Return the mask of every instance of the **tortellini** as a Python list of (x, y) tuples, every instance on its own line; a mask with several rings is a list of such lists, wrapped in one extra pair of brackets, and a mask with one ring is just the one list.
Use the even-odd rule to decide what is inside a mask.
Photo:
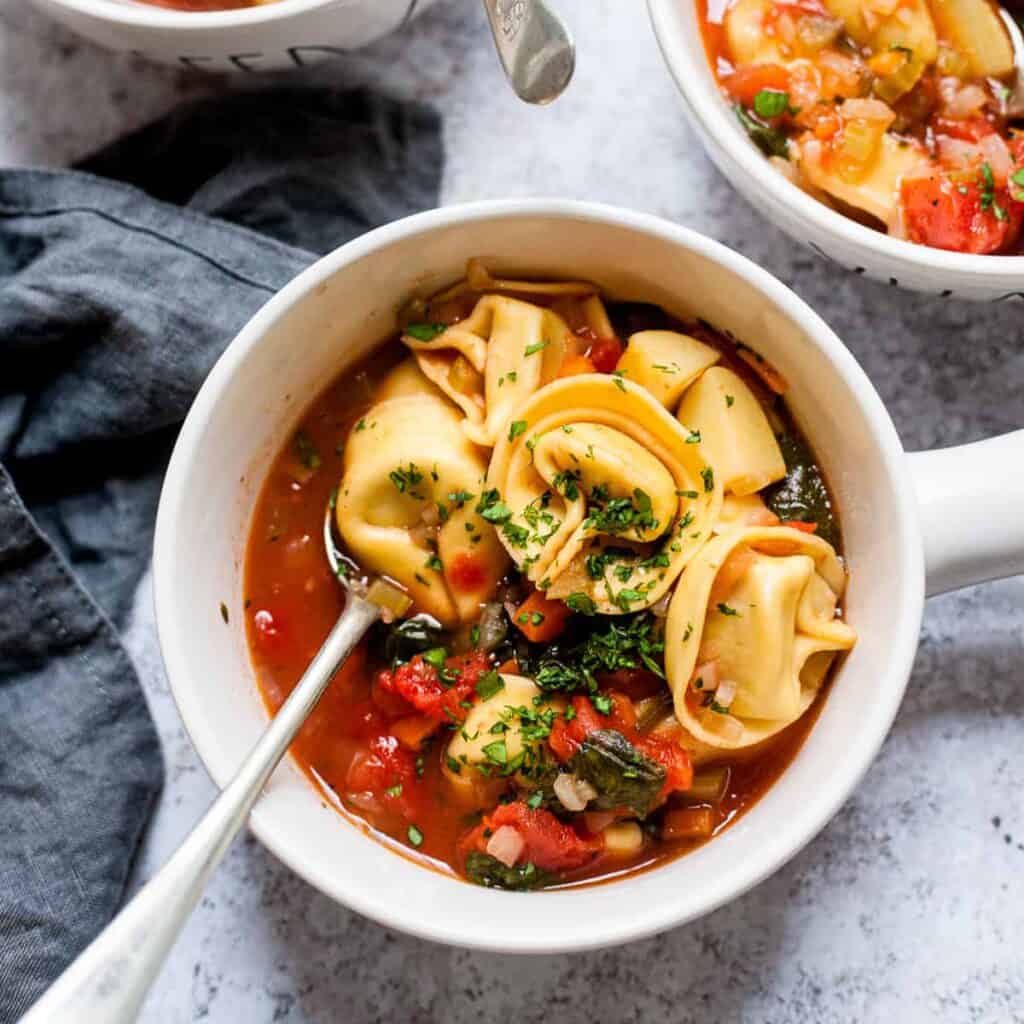
[(402, 339), (413, 352), (423, 374), (463, 411), (466, 436), (481, 446), (491, 447), (517, 406), (558, 373), (572, 332), (562, 318), (548, 309), (510, 297), (491, 294), (479, 299), (469, 317), (449, 327), (432, 340), (420, 341), (406, 333)]
[(749, 388), (736, 373), (726, 367), (709, 368), (687, 391), (678, 407), (677, 416), (684, 425), (700, 432), (706, 456), (722, 479), (723, 489), (739, 496), (751, 494), (785, 477), (786, 467), (780, 448), (763, 409)]
[(852, 647), (857, 639), (853, 629), (835, 615), (845, 584), (845, 572), (830, 544), (820, 538), (789, 527), (760, 526), (730, 530), (710, 541), (688, 565), (669, 606), (665, 632), (666, 670), (679, 722), (700, 741), (722, 749), (738, 749), (759, 743), (792, 723), (811, 705), (836, 654)]
[(477, 618), (480, 603), (490, 598), (509, 562), (492, 526), (475, 511), (486, 470), (485, 459), (462, 432), (459, 412), (440, 397), (414, 393), (388, 399), (373, 406), (351, 433), (345, 451), (344, 471), (337, 498), (336, 519), (339, 531), (350, 552), (364, 569), (390, 577), (405, 587), (418, 608), (448, 626)]
[(550, 597), (565, 599), (574, 610), (611, 615), (643, 609), (660, 600), (707, 537), (722, 504), (722, 487), (702, 452), (701, 440), (681, 426), (647, 391), (619, 376), (586, 374), (549, 383), (520, 408), (495, 447), (487, 477), (489, 509), (483, 514), (499, 525), (501, 540), (521, 571)]
[(715, 349), (687, 335), (667, 330), (649, 330), (635, 333), (630, 337), (628, 345), (618, 362), (616, 370), (647, 390), (667, 408), (674, 410), (683, 394), (697, 378), (720, 359), (720, 353)]
[(696, 437), (701, 437), (703, 455), (712, 466), (725, 492), (742, 496), (750, 494), (786, 476), (786, 466), (781, 450), (762, 406), (748, 385), (732, 370), (716, 364), (721, 356), (716, 350), (689, 336), (671, 331), (643, 331), (632, 335), (618, 365), (627, 378), (641, 385), (669, 409), (675, 409), (679, 421)]

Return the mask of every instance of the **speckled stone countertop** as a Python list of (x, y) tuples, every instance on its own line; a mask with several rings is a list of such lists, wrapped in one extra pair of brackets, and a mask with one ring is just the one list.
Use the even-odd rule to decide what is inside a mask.
[[(744, 897), (695, 924), (622, 948), (574, 956), (512, 958), (447, 949), (387, 931), (330, 902), (280, 865), (250, 837), (236, 843), (187, 927), (147, 1004), (142, 1020), (155, 1024), (192, 1021), (391, 1022), (472, 1021), (476, 1024), (742, 1021), (793, 1024), (859, 1021), (1024, 1021), (1024, 668), (1024, 577), (929, 601), (914, 677), (890, 738), (860, 788), (821, 835), (775, 876)], [(424, 14), (405, 35), (311, 74), (315, 78), (374, 85), (432, 101), (446, 118), (445, 202), (513, 195), (568, 195), (632, 206), (686, 223), (744, 252), (793, 287), (835, 328), (870, 374), (909, 449), (963, 442), (1024, 425), (1024, 305), (976, 306), (910, 294), (839, 273), (768, 225), (715, 172), (687, 126), (639, 0), (558, 0), (577, 33), (580, 61), (572, 90), (550, 109), (527, 109), (507, 92), (498, 75), (479, 3), (451, 0)], [(110, 56), (50, 25), (19, 0), (0, 3), (0, 161), (63, 164), (189, 97), (228, 86)], [(140, 589), (128, 638), (163, 737), (168, 781), (136, 874), (143, 880), (165, 859), (214, 794), (177, 716), (156, 652), (149, 580)]]

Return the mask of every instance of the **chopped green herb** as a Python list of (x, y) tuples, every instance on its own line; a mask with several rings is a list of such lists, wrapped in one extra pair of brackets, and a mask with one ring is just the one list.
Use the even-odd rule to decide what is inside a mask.
[(739, 613), (736, 609), (723, 602), (719, 602), (717, 605), (717, 609), (722, 615), (727, 616), (738, 617)]
[(415, 825), (410, 825), (407, 833), (408, 839), (412, 846), (417, 848), (422, 845), (424, 838), (422, 831)]
[(766, 156), (777, 156), (789, 160), (789, 145), (785, 135), (777, 129), (769, 125), (743, 106), (737, 102), (733, 108), (737, 118), (751, 140)]
[(725, 397), (726, 405), (731, 408), (734, 405), (735, 399), (733, 395), (726, 394)]
[(761, 89), (754, 97), (754, 110), (760, 118), (771, 118), (780, 116), (790, 109), (788, 92), (771, 89)]
[(444, 571), (444, 567), (442, 561), (438, 555), (431, 555), (425, 563), (425, 567), (440, 573)]
[(427, 342), (431, 341), (446, 330), (446, 325), (439, 323), (418, 323), (408, 325), (403, 332), (418, 341)]
[(543, 340), (543, 341), (527, 345), (524, 351), (524, 356), (528, 357), (536, 353), (541, 351), (550, 344), (550, 340)]
[(491, 670), (481, 675), (477, 681), (474, 688), (476, 693), (482, 700), (486, 700), (492, 697), (503, 689), (505, 684), (502, 678), (498, 672)]
[(513, 440), (517, 437), (524, 433), (527, 428), (527, 422), (524, 420), (517, 420), (510, 423), (508, 434), (509, 441)]
[(361, 419), (355, 424), (354, 430), (358, 432), (366, 429), (366, 423), (365, 419)]
[(489, 761), (497, 765), (504, 766), (508, 763), (508, 756), (506, 744), (504, 740), (496, 740), (482, 747), (482, 752)]
[(386, 796), (393, 798), (401, 796), (404, 787), (400, 783), (388, 788), (384, 791)]
[(596, 614), (596, 607), (595, 603), (591, 597), (585, 593), (581, 592), (574, 592), (567, 596), (564, 602), (571, 611), (588, 616), (592, 616)]
[(533, 809), (538, 809), (544, 801), (544, 793), (540, 790), (536, 790), (526, 799), (527, 806)]
[(398, 491), (402, 493), (423, 481), (423, 474), (414, 463), (410, 462), (407, 469), (403, 469), (399, 467), (389, 473), (389, 478)]
[(714, 490), (714, 476), (713, 469), (709, 466), (701, 470), (701, 475), (703, 482), (705, 492), (710, 492)]
[(686, 444), (697, 444), (701, 442), (701, 434), (699, 430), (691, 430), (686, 439)]
[(591, 702), (595, 709), (601, 714), (606, 716), (611, 714), (613, 703), (611, 697), (605, 694), (594, 694), (591, 698)]
[(308, 434), (304, 430), (300, 430), (295, 434), (294, 445), (295, 455), (305, 470), (314, 471), (320, 467), (322, 460), (314, 444)]

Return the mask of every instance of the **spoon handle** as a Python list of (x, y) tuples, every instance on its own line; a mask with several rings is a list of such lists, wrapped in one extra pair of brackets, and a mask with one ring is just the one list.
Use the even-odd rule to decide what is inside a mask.
[(505, 74), (516, 93), (524, 101), (536, 104), (549, 103), (558, 97), (569, 83), (575, 69), (575, 46), (566, 25), (544, 0), (482, 0)]
[(217, 864), (248, 817), (248, 813), (303, 722), (316, 705), (332, 677), (381, 612), (376, 606), (349, 594), (344, 611), (305, 673), (234, 777), (174, 855), (55, 982), (28, 1013), (20, 1024), (132, 1024), (151, 984)]

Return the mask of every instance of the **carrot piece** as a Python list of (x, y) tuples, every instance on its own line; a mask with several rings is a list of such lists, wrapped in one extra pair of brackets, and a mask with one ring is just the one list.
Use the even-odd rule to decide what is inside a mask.
[(740, 359), (747, 363), (769, 389), (776, 394), (782, 395), (787, 391), (788, 383), (780, 372), (759, 354), (750, 349), (744, 347), (739, 349), (737, 353)]
[(390, 732), (402, 746), (411, 751), (418, 752), (426, 739), (436, 731), (440, 724), (437, 720), (425, 715), (413, 715), (401, 719), (391, 725)]
[(783, 520), (779, 522), (779, 526), (791, 528), (810, 534), (815, 533), (817, 529), (817, 523), (797, 520)]
[(517, 660), (513, 658), (501, 663), (497, 668), (497, 672), (501, 674), (519, 675), (519, 668)]
[(571, 613), (569, 608), (561, 601), (549, 599), (540, 590), (535, 590), (516, 610), (512, 620), (530, 642), (550, 642), (561, 634)]
[(662, 837), (670, 840), (690, 838), (701, 838), (708, 837), (713, 833), (716, 823), (716, 814), (711, 808), (685, 808), (667, 811), (663, 816)]
[(594, 364), (591, 359), (583, 355), (571, 355), (564, 359), (558, 373), (558, 377), (561, 378), (584, 374), (589, 374), (597, 372)]

